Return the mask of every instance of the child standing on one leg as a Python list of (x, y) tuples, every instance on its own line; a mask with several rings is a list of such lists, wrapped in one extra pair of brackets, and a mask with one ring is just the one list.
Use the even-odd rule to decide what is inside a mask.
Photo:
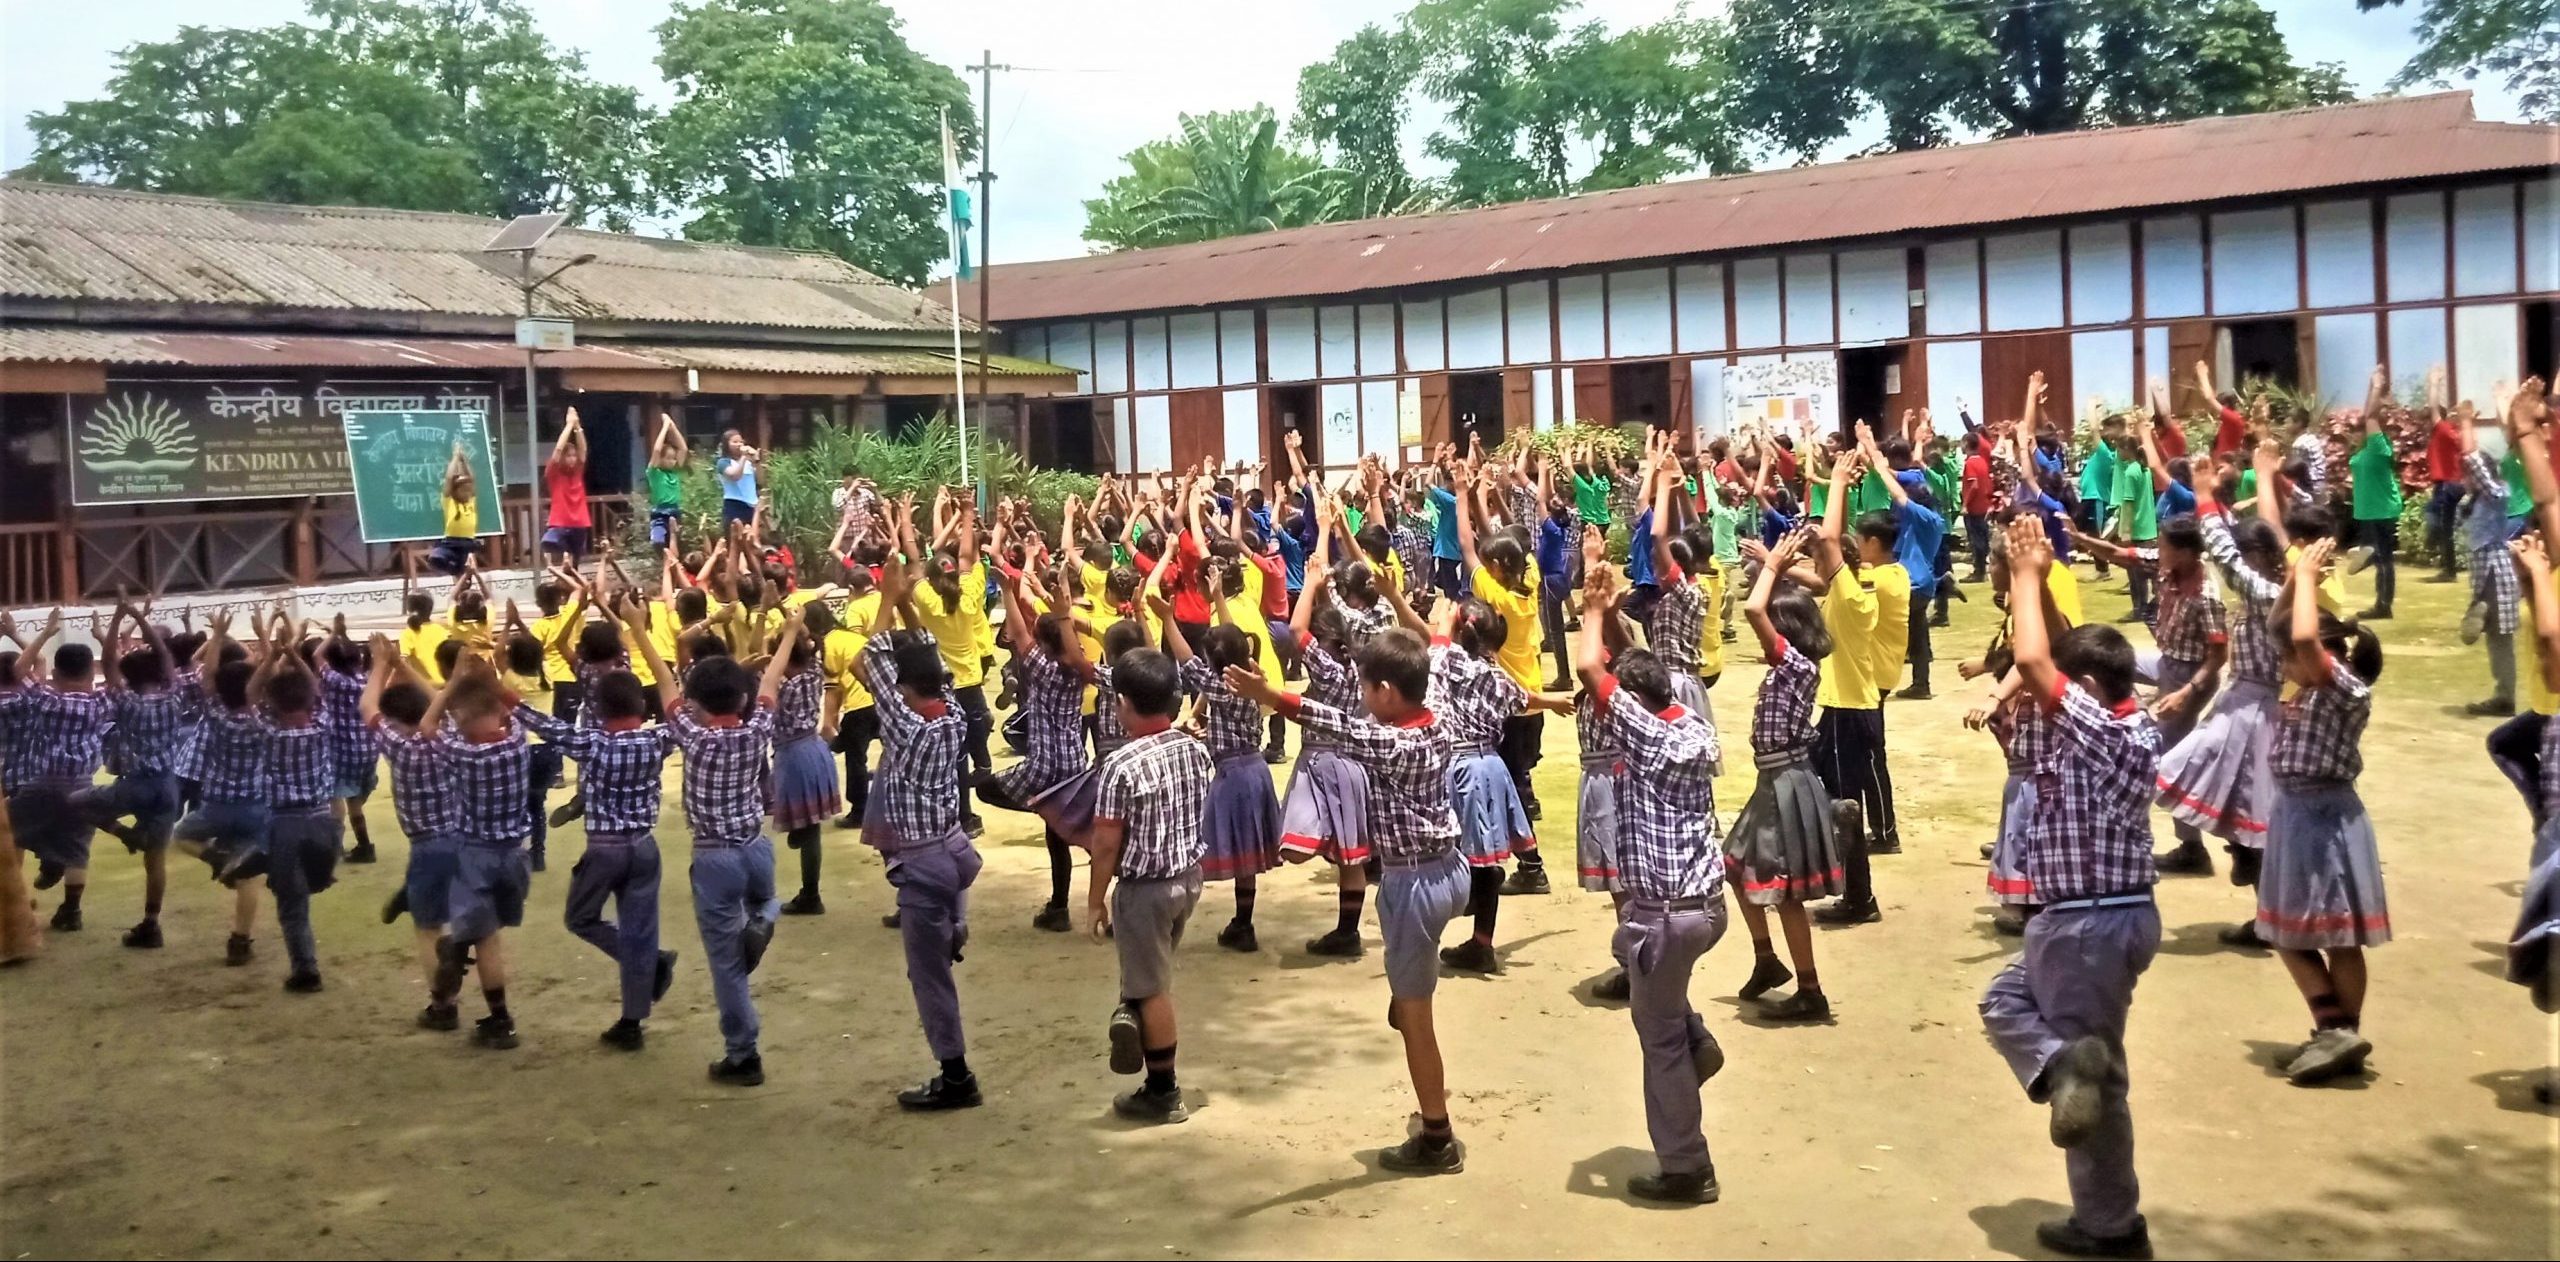
[(1492, 658), (1508, 631), (1504, 617), (1479, 598), (1455, 599), (1435, 610), (1430, 701), (1439, 734), (1451, 744), (1450, 795), (1459, 815), (1462, 845), (1471, 869), (1473, 933), (1467, 941), (1442, 951), (1442, 962), (1452, 968), (1482, 974), (1501, 973), (1503, 964), (1493, 945), (1504, 884), (1502, 861), (1534, 837), (1498, 749), (1503, 723), (1531, 700)]
[(365, 649), (348, 636), (343, 613), (336, 618), (317, 655), (321, 725), (328, 730), (334, 761), (333, 810), (343, 828), (352, 834), (355, 844), (342, 857), (347, 863), (370, 864), (378, 861), (363, 808), (378, 784), (379, 762), (376, 746), (365, 731), (359, 707), (367, 677)]
[(2133, 649), (2112, 626), (2079, 626), (2053, 638), (2045, 580), (2053, 556), (2042, 525), (2022, 516), (2008, 526), (2015, 667), (2036, 707), (2032, 722), (2051, 725), (2051, 740), (2038, 746), (2037, 795), (2022, 862), (2043, 903), (2026, 925), (2022, 954), (1993, 978), (1980, 1004), (1986, 1030), (2031, 1100), (2051, 1104), (2050, 1138), (2065, 1150), (2073, 1213), (2036, 1229), (2039, 1244), (2072, 1256), (2145, 1257), (2151, 1252), (2136, 1179), (2123, 1042), (2135, 985), (2156, 954), (2160, 940), (2148, 810), (2158, 745), (2157, 730), (2135, 700)]
[(1050, 612), (1034, 614), (1024, 572), (1000, 561), (998, 566), (1015, 640), (1013, 660), (1021, 672), (1022, 712), (1027, 718), (1024, 758), (979, 784), (979, 798), (990, 806), (1037, 814), (1042, 820), (1050, 867), (1050, 897), (1033, 921), (1035, 928), (1056, 932), (1072, 927), (1066, 902), (1073, 869), (1073, 849), (1089, 847), (1095, 777), (1086, 753), (1081, 706), (1090, 671), (1071, 609), (1062, 602), (1050, 602)]
[(269, 818), (265, 859), (266, 875), (291, 969), (284, 985), (289, 992), (308, 993), (322, 989), (310, 912), (311, 897), (332, 887), (342, 839), (335, 793), (339, 780), (334, 734), (320, 721), (320, 682), (293, 645), (290, 622), (279, 612), (268, 643), (261, 694), (266, 709), (269, 773)]
[(1280, 806), (1260, 746), (1264, 724), (1262, 707), (1225, 686), (1225, 668), (1252, 664), (1261, 670), (1259, 637), (1233, 624), (1223, 602), (1216, 607), (1217, 619), (1196, 655), (1179, 636), (1168, 643), (1185, 689), (1191, 692), (1214, 769), (1204, 803), (1202, 879), (1234, 883), (1235, 913), (1216, 938), (1221, 947), (1245, 953), (1259, 951), (1253, 920), (1259, 875), (1280, 865)]
[[(1110, 1021), (1111, 1069), (1119, 1074), (1146, 1072), (1143, 1086), (1114, 1099), (1114, 1112), (1133, 1120), (1171, 1123), (1189, 1117), (1176, 1078), (1177, 1027), (1172, 992), (1172, 955), (1202, 891), (1203, 823), (1213, 771), (1210, 756), (1198, 741), (1170, 727), (1180, 700), (1178, 667), (1160, 651), (1138, 649), (1114, 665), (1114, 687), (1129, 740), (1101, 768), (1092, 844), (1093, 864), (1088, 901), (1090, 931), (1097, 942), (1108, 936), (1117, 946), (1121, 1000)], [(1259, 673), (1236, 666), (1229, 671), (1259, 681)]]
[[(1345, 755), (1323, 734), (1310, 728), (1302, 740), (1300, 756), (1283, 799), (1280, 846), (1283, 859), (1294, 864), (1320, 856), (1337, 868), (1337, 921), (1335, 928), (1305, 944), (1309, 955), (1357, 959), (1365, 952), (1359, 929), (1369, 883), (1368, 778), (1361, 764)], [(1358, 642), (1333, 595), (1332, 543), (1340, 524), (1339, 504), (1329, 496), (1317, 502), (1318, 537), (1290, 623), (1298, 642), (1306, 696), (1342, 714), (1364, 713), (1360, 681), (1352, 658)], [(1354, 560), (1346, 564), (1365, 585), (1369, 572), (1366, 562)]]
[[(787, 654), (776, 654), (786, 663), (773, 718), (773, 763), (769, 795), (772, 824), (800, 856), (800, 889), (782, 908), (783, 915), (816, 915), (825, 912), (820, 886), (825, 828), (842, 807), (835, 756), (831, 748), (836, 711), (824, 704), (828, 684), (819, 659), (824, 634), (803, 613), (792, 620), (803, 626)], [(825, 608), (814, 602), (802, 606), (802, 611)]]
[[(89, 646), (73, 643), (54, 649), (50, 679), (26, 684), (0, 698), (11, 722), (19, 727), (27, 766), (9, 795), (8, 806), (18, 845), (38, 858), (37, 891), (60, 883), (64, 893), (49, 924), (54, 931), (73, 932), (83, 928), (82, 905), (94, 826), (74, 798), (91, 785), (102, 763), (113, 712), (111, 695), (96, 689), (96, 655)], [(56, 608), (21, 660), (40, 660), (44, 647), (60, 633), (61, 611)]]
[(198, 717), (202, 693), (194, 673), (179, 674), (164, 630), (120, 603), (104, 643), (117, 644), (116, 625), (132, 620), (146, 640), (146, 646), (126, 653), (112, 664), (106, 679), (114, 713), (106, 747), (107, 768), (116, 778), (111, 784), (84, 789), (73, 794), (73, 804), (84, 817), (143, 856), (146, 878), (144, 916), (122, 936), (125, 946), (153, 950), (164, 944), (159, 919), (167, 883), (167, 854), (181, 809), (175, 761), (182, 738)]
[(2276, 787), (2258, 893), (2259, 935), (2277, 950), (2310, 1009), (2316, 1026), (2311, 1039), (2279, 1062), (2294, 1083), (2305, 1085), (2359, 1072), (2371, 1046), (2360, 1032), (2367, 977), (2363, 949), (2391, 939), (2389, 916), (2372, 825), (2353, 783), (2363, 768), (2359, 744), (2371, 711), (2371, 685), (2382, 669), (2381, 643), (2369, 630), (2327, 617), (2318, 609), (2318, 588), (2334, 543), (2324, 538), (2301, 550), (2274, 624), (2285, 646), (2285, 671), (2298, 693), (2283, 706), (2270, 761)]
[[(1779, 590), (1801, 553), (1804, 535), (1792, 532), (1766, 553), (1744, 611), (1769, 665), (1755, 705), (1751, 738), (1758, 779), (1726, 842), (1725, 856), (1734, 871), (1732, 887), (1752, 941), (1755, 966), (1740, 995), (1752, 1002), (1793, 978), (1797, 989), (1783, 1001), (1762, 1001), (1758, 1011), (1765, 1020), (1826, 1021), (1831, 1012), (1816, 969), (1807, 902), (1841, 890), (1844, 876), (1833, 828), (1832, 799), (1812, 766), (1813, 714), (1821, 664), (1834, 650), (1814, 599), (1799, 590)], [(1795, 971), (1779, 961), (1767, 922), (1774, 906)]]
[(269, 754), (266, 726), (252, 701), (264, 684), (260, 667), (252, 665), (244, 647), (229, 642), (230, 612), (219, 608), (208, 617), (208, 636), (199, 653), (198, 677), (207, 702), (191, 750), (199, 797), (196, 808), (181, 819), (174, 833), (174, 845), (207, 861), (217, 879), (233, 892), (233, 916), (224, 954), (227, 967), (246, 966), (253, 958), (252, 934), (259, 901), (256, 888), (242, 874), (263, 859), (270, 819), (268, 794)]

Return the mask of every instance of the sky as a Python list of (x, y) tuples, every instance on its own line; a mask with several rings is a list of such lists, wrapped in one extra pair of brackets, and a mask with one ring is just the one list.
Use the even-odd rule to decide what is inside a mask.
[[(995, 184), (992, 198), (993, 262), (1082, 254), (1083, 201), (1123, 168), (1123, 153), (1175, 131), (1177, 114), (1268, 104), (1287, 117), (1300, 68), (1326, 57), (1340, 40), (1397, 10), (1380, 0), (891, 0), (915, 48), (955, 70), (977, 63), (991, 46), (998, 66), (989, 116)], [(134, 42), (167, 38), (183, 25), (263, 26), (302, 16), (301, 0), (118, 0), (79, 7), (74, 19), (57, 0), (0, 0), (0, 170), (23, 163), (32, 146), (26, 115), (99, 95), (114, 71), (116, 51)], [(663, 109), (671, 96), (657, 69), (655, 28), (672, 6), (669, 0), (525, 0), (553, 43), (581, 50), (599, 79), (635, 85), (644, 100)], [(2409, 54), (2413, 3), (2359, 15), (2350, 0), (2268, 0), (2298, 61), (2341, 61), (2359, 92), (2378, 92)], [(1619, 28), (1660, 19), (1678, 7), (1673, 0), (1584, 0), (1581, 14)], [(2514, 118), (2513, 101), (2493, 84), (2474, 84), (2483, 118)], [(1726, 0), (1696, 0), (1693, 12), (1720, 12)]]

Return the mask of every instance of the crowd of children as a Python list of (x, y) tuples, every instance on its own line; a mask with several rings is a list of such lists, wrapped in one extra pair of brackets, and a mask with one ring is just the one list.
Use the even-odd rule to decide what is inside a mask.
[[(2067, 1153), (2074, 1214), (2040, 1234), (2064, 1253), (2145, 1256), (2122, 1045), (2135, 985), (2160, 945), (2157, 875), (2212, 872), (2211, 834), (2258, 907), (2224, 942), (2281, 956), (2314, 1026), (2280, 1066), (2304, 1085), (2362, 1071), (2367, 949), (2392, 937), (2374, 830), (2355, 789), (2394, 589), (2398, 491), (2375, 388), (2342, 481), (2323, 450), (2248, 414), (2197, 366), (2218, 430), (2192, 451), (2158, 382), (2145, 416), (2106, 418), (2073, 479), (2074, 424), (2047, 422), (2040, 374), (2011, 417), (1941, 438), (1923, 411), (1890, 435), (1739, 432), (1692, 451), (1667, 431), (1620, 458), (1575, 441), (1555, 459), (1443, 445), (1401, 470), (1370, 457), (1328, 485), (1289, 440), (1284, 477), (1257, 466), (1107, 478), (1048, 529), (1019, 501), (979, 507), (945, 487), (928, 510), (848, 478), (831, 555), (809, 563), (757, 537), (756, 452), (730, 434), (718, 462), (724, 489), (746, 497), (705, 551), (687, 551), (669, 482), (688, 454), (664, 424), (652, 459), (654, 591), (557, 525), (527, 619), (492, 605), (471, 549), (469, 466), (448, 470), (447, 610), (415, 591), (396, 638), (262, 615), (171, 627), (124, 603), (68, 645), (59, 611), (29, 637), (0, 617), (0, 769), (17, 846), (35, 856), (56, 931), (81, 930), (92, 836), (100, 830), (144, 856), (145, 906), (125, 945), (159, 949), (170, 848), (201, 858), (232, 895), (228, 964), (252, 963), (264, 878), (297, 994), (324, 988), (309, 901), (377, 851), (364, 813), (383, 763), (408, 866), (383, 916), (414, 921), (429, 1030), (457, 1030), (463, 984), (477, 972), (481, 1047), (516, 1046), (508, 961), (553, 829), (584, 819), (563, 922), (615, 963), (621, 1014), (601, 1041), (634, 1052), (679, 972), (659, 929), (661, 785), (678, 755), (693, 907), (724, 1046), (710, 1078), (749, 1087), (765, 1078), (752, 979), (784, 915), (821, 916), (825, 825), (836, 818), (882, 854), (933, 1077), (896, 1100), (919, 1112), (979, 1105), (954, 972), (969, 942), (979, 803), (1041, 818), (1052, 879), (1036, 928), (1070, 930), (1077, 851), (1088, 856), (1085, 926), (1117, 951), (1107, 1063), (1143, 1080), (1113, 1107), (1137, 1121), (1178, 1122), (1176, 948), (1210, 883), (1233, 894), (1218, 946), (1255, 953), (1258, 877), (1315, 858), (1338, 870), (1338, 923), (1304, 950), (1356, 958), (1371, 890), (1420, 1123), (1380, 1163), (1421, 1174), (1463, 1169), (1432, 1012), (1440, 972), (1501, 973), (1500, 902), (1550, 891), (1533, 782), (1547, 712), (1573, 715), (1580, 766), (1572, 855), (1580, 887), (1611, 895), (1613, 963), (1591, 990), (1630, 1007), (1658, 1170), (1628, 1190), (1673, 1203), (1716, 1199), (1699, 1095), (1725, 1055), (1686, 993), (1695, 964), (1724, 935), (1728, 886), (1754, 952), (1742, 998), (1772, 1023), (1832, 1020), (1811, 926), (1878, 921), (1875, 859), (1902, 849), (1885, 729), (1889, 698), (1925, 700), (1961, 540), (2005, 615), (1989, 647), (1958, 670), (1986, 690), (1965, 723), (1994, 735), (2006, 761), (1986, 888), (2022, 949), (1982, 998), (1984, 1026)], [(2510, 969), (2547, 1011), (2560, 1007), (2560, 723), (2560, 612), (2544, 542), (2560, 535), (2541, 381), (2498, 401), (2503, 473), (2435, 375), (2425, 401), (2463, 491), (2440, 549), (2467, 555), (2474, 599), (2462, 633), (2489, 641), (2498, 718), (2515, 710), (2517, 635), (2533, 649), (2528, 710), (2490, 740), (2539, 827)], [(1715, 803), (1726, 760), (1711, 695), (1743, 635), (1766, 666), (1748, 714), (1753, 787), (1729, 826)], [(2085, 619), (2071, 550), (2123, 571), (2153, 649)], [(2338, 572), (2375, 564), (2377, 605), (2351, 620), (2337, 610)], [(796, 896), (781, 898), (767, 823), (800, 855)], [(2152, 808), (2167, 810), (2176, 844), (2153, 854)], [(995, 768), (995, 708), (1020, 759)], [(1283, 724), (1305, 732), (1284, 787)], [(573, 423), (554, 460), (584, 459)]]

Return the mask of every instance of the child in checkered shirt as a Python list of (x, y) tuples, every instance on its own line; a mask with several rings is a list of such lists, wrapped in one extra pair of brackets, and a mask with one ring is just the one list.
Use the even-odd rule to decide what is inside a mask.
[(208, 619), (208, 637), (199, 652), (199, 685), (207, 696), (195, 739), (187, 751), (198, 785), (198, 805), (176, 825), (174, 845), (207, 861), (217, 879), (234, 891), (233, 917), (224, 957), (227, 966), (245, 966), (253, 959), (252, 935), (259, 901), (257, 886), (244, 879), (262, 860), (271, 817), (268, 789), (270, 757), (265, 725), (254, 704), (264, 690), (268, 665), (252, 665), (247, 647), (229, 640), (230, 611), (217, 609)]
[(1111, 938), (1119, 959), (1119, 1003), (1107, 1025), (1114, 1073), (1146, 1073), (1142, 1087), (1115, 1098), (1114, 1112), (1132, 1120), (1165, 1123), (1185, 1121), (1188, 1115), (1176, 1078), (1177, 1024), (1172, 993), (1172, 955), (1201, 896), (1203, 852), (1202, 823), (1212, 778), (1211, 759), (1198, 740), (1171, 727), (1180, 705), (1179, 668), (1162, 651), (1132, 651), (1115, 668), (1117, 702), (1131, 740), (1104, 762), (1096, 798), (1088, 924), (1095, 939)]
[(2382, 670), (2381, 642), (2368, 628), (2342, 622), (2318, 608), (2318, 587), (2334, 544), (2323, 538), (2302, 549), (2273, 622), (2284, 645), (2284, 670), (2297, 692), (2284, 704), (2270, 761), (2276, 787), (2258, 893), (2258, 932), (2281, 956), (2316, 1021), (2312, 1038), (2278, 1063), (2298, 1086), (2358, 1073), (2370, 1048), (2360, 1029), (2367, 974), (2363, 948), (2389, 941), (2391, 930), (2374, 831), (2354, 784), (2362, 768), (2360, 742), (2371, 711), (2371, 686)]
[(201, 695), (192, 676), (177, 676), (166, 632), (121, 603), (109, 625), (105, 643), (118, 643), (117, 628), (128, 618), (138, 626), (147, 643), (113, 661), (106, 679), (115, 716), (106, 747), (107, 769), (117, 777), (110, 785), (88, 787), (73, 795), (73, 804), (85, 818), (144, 856), (146, 880), (144, 918), (123, 936), (126, 946), (150, 950), (163, 944), (158, 917), (165, 893), (167, 851), (181, 808), (174, 767), (181, 732), (192, 726)]
[[(96, 654), (87, 644), (66, 643), (53, 650), (51, 678), (32, 682), (0, 697), (0, 706), (23, 731), (25, 745), (15, 751), (27, 765), (15, 771), (7, 805), (20, 847), (38, 856), (37, 891), (61, 884), (64, 894), (50, 925), (66, 933), (80, 929), (93, 825), (75, 805), (73, 796), (90, 785), (101, 765), (113, 711), (109, 695), (96, 689)], [(61, 630), (61, 610), (55, 609), (25, 655), (36, 659)]]
[[(1769, 666), (1756, 700), (1750, 737), (1758, 779), (1725, 844), (1736, 900), (1751, 939), (1755, 965), (1739, 996), (1749, 1003), (1793, 979), (1796, 989), (1787, 999), (1761, 1001), (1760, 1016), (1777, 1021), (1826, 1021), (1831, 1013), (1816, 968), (1807, 901), (1841, 891), (1845, 875), (1833, 823), (1833, 800), (1810, 762), (1814, 741), (1813, 715), (1820, 663), (1834, 648), (1818, 605), (1804, 590), (1778, 590), (1804, 547), (1805, 535), (1791, 532), (1766, 554), (1744, 610)], [(1772, 907), (1785, 937), (1794, 972), (1778, 959), (1769, 924)]]
[(380, 758), (375, 743), (367, 737), (359, 706), (368, 677), (366, 650), (347, 635), (344, 614), (339, 614), (315, 656), (320, 691), (320, 723), (329, 731), (333, 761), (333, 811), (343, 828), (352, 833), (355, 844), (342, 857), (347, 863), (368, 864), (378, 862), (364, 808), (378, 784)]
[[(1364, 768), (1328, 739), (1310, 731), (1304, 740), (1281, 807), (1281, 857), (1292, 864), (1320, 856), (1337, 867), (1337, 922), (1335, 928), (1305, 945), (1314, 956), (1358, 958), (1365, 952), (1359, 929), (1369, 883), (1368, 778)], [(1355, 637), (1331, 592), (1334, 579), (1333, 552), (1338, 533), (1339, 506), (1329, 497), (1318, 502), (1318, 534), (1290, 620), (1308, 697), (1345, 713), (1359, 713), (1363, 707), (1354, 659)], [(1366, 564), (1355, 561), (1345, 568), (1358, 567), (1365, 582)]]
[[(402, 882), (386, 903), (382, 917), (387, 925), (405, 914), (411, 916), (424, 984), (434, 993), (453, 880), (459, 863), (461, 812), (433, 734), (420, 728), (434, 695), (418, 670), (388, 638), (376, 633), (371, 642), (372, 667), (358, 705), (370, 741), (388, 763), (393, 808), (407, 844), (407, 860)], [(433, 1000), (415, 1018), (421, 1028), (446, 1032), (458, 1028), (458, 1014), (453, 1004)]]
[[(1205, 845), (1202, 866), (1204, 880), (1233, 882), (1235, 913), (1216, 939), (1221, 947), (1249, 954), (1259, 950), (1253, 921), (1260, 873), (1276, 868), (1280, 861), (1280, 809), (1267, 762), (1260, 756), (1264, 709), (1224, 685), (1224, 671), (1231, 666), (1246, 666), (1269, 675), (1258, 635), (1234, 624), (1227, 601), (1213, 604), (1215, 622), (1196, 653), (1180, 635), (1167, 642), (1185, 689), (1194, 697), (1194, 717), (1214, 766), (1201, 824)], [(1219, 563), (1211, 562), (1210, 582), (1218, 581)]]
[(459, 841), (456, 871), (449, 888), (448, 923), (438, 946), (439, 967), (430, 990), (430, 1006), (453, 1007), (467, 971), (475, 966), (488, 1013), (474, 1027), (473, 1042), (496, 1051), (514, 1048), (518, 1042), (506, 992), (510, 976), (503, 932), (520, 926), (532, 869), (524, 843), (533, 826), (525, 795), (534, 764), (525, 731), (512, 715), (520, 700), (488, 659), (471, 653), (459, 659), (419, 722), (419, 730), (430, 733), (457, 800)]
[(1054, 932), (1072, 928), (1066, 900), (1073, 869), (1072, 849), (1089, 846), (1095, 773), (1085, 751), (1082, 703), (1086, 681), (1092, 675), (1072, 608), (1023, 570), (999, 561), (998, 570), (1014, 642), (1011, 659), (1026, 725), (1022, 759), (978, 784), (979, 798), (992, 807), (1036, 814), (1042, 821), (1050, 873), (1050, 898), (1035, 916), (1033, 927)]

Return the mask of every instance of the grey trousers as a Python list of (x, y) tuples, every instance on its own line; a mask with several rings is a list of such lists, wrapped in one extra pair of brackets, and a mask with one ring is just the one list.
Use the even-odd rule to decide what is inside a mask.
[(1640, 1044), (1644, 1103), (1651, 1141), (1664, 1173), (1696, 1174), (1711, 1169), (1710, 1151), (1702, 1129), (1701, 1083), (1693, 1056), (1698, 1045), (1710, 1039), (1702, 1017), (1691, 1006), (1688, 991), (1695, 964), (1724, 935), (1727, 913), (1723, 899), (1716, 898), (1697, 910), (1668, 911), (1662, 904), (1630, 901), (1613, 941), (1613, 953), (1624, 963), (1630, 984), (1630, 1015)]
[[(2103, 1039), (2121, 1066), (2124, 1034), (2136, 981), (2152, 962), (2162, 937), (2157, 905), (2141, 905), (2041, 913), (2028, 920), (2021, 956), (1995, 976), (1979, 1005), (1987, 1033), (2033, 1101), (2047, 1100), (2046, 1067), (2073, 1039), (2093, 1035)], [(2065, 1152), (2075, 1223), (2093, 1235), (2112, 1236), (2130, 1232), (2138, 1214), (2139, 1185), (2134, 1166), (2134, 1137), (2128, 1103), (2129, 1081), (2119, 1072), (2105, 1087), (2098, 1128), (2085, 1142)]]
[[(618, 966), (623, 1019), (645, 1021), (651, 1012), (659, 946), (660, 854), (653, 835), (644, 834), (628, 840), (606, 841), (590, 835), (589, 844), (573, 868), (566, 898), (565, 923), (569, 931), (615, 960)], [(607, 919), (603, 913), (608, 896), (615, 902), (616, 919)]]
[(2517, 689), (2517, 662), (2515, 633), (2485, 632), (2484, 637), (2493, 683), (2493, 699), (2513, 703)]
[(316, 973), (318, 965), (310, 911), (311, 896), (331, 888), (339, 856), (340, 828), (326, 807), (320, 809), (276, 812), (269, 826), (267, 883), (274, 900), (278, 923), (294, 973)]
[(953, 967), (954, 952), (965, 933), (965, 895), (982, 868), (981, 856), (963, 831), (955, 830), (945, 840), (907, 848), (887, 856), (886, 878), (895, 890), (908, 977), (929, 1049), (937, 1060), (951, 1060), (965, 1054), (962, 1020)]
[(690, 872), (697, 920), (711, 976), (725, 1050), (732, 1057), (757, 1055), (761, 1021), (753, 1004), (742, 952), (742, 938), (751, 918), (771, 924), (779, 918), (780, 904), (775, 895), (773, 851), (769, 839), (761, 838), (736, 847), (695, 847)]

